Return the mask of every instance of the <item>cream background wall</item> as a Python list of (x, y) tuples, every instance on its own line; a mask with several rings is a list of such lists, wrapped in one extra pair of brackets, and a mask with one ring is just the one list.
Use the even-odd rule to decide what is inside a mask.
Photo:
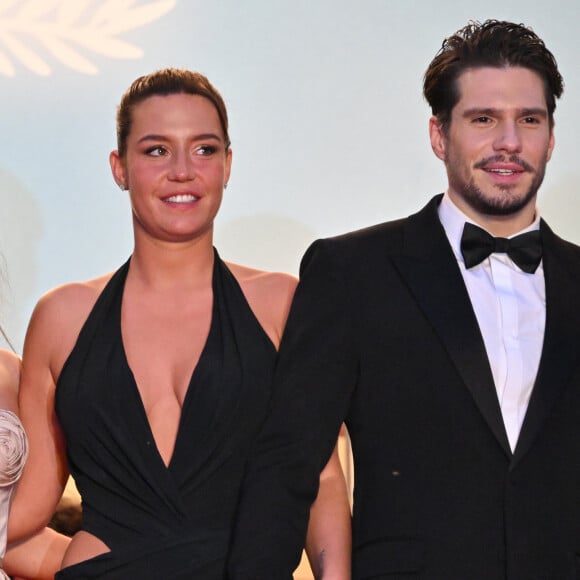
[(439, 0), (243, 0), (5, 0), (0, 3), (0, 133), (3, 139), (0, 160), (0, 249), (5, 259), (0, 318), (19, 351), (30, 313), (39, 296), (57, 284), (96, 276), (117, 267), (131, 252), (130, 210), (126, 195), (117, 189), (110, 176), (107, 157), (115, 145), (114, 114), (120, 95), (136, 76), (170, 65), (196, 69), (207, 75), (221, 91), (229, 107), (234, 155), (233, 175), (216, 226), (216, 245), (225, 259), (297, 273), (300, 257), (311, 240), (412, 213), (446, 185), (443, 167), (430, 150), (427, 135), (428, 108), (421, 98), (422, 74), (444, 37), (471, 19), (501, 18), (527, 23), (543, 37), (558, 59), (567, 87), (556, 113), (556, 147), (539, 200), (542, 213), (559, 233), (580, 243), (580, 217), (578, 145), (580, 118), (574, 109), (580, 98), (579, 35), (580, 5), (576, 0), (549, 2), (533, 0)]

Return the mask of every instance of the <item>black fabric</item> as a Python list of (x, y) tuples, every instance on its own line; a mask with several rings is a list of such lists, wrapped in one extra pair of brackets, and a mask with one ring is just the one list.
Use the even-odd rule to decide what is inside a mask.
[(157, 450), (137, 386), (126, 359), (122, 342), (120, 322), (123, 289), (130, 262), (119, 269), (103, 291), (84, 326), (59, 378), (56, 394), (56, 410), (66, 437), (69, 465), (83, 500), (83, 528), (103, 540), (111, 552), (65, 569), (56, 578), (222, 579), (245, 461), (257, 432), (268, 410), (272, 374), (276, 350), (251, 311), (236, 280), (216, 253), (213, 276), (213, 309), (211, 326), (205, 346), (192, 376), (185, 399), (173, 455), (167, 468)]
[(506, 253), (521, 270), (527, 273), (534, 273), (541, 262), (542, 252), (541, 234), (539, 230), (532, 231), (510, 238), (494, 237), (480, 227), (470, 223), (465, 223), (461, 241), (461, 252), (467, 269), (479, 264), (492, 253)]

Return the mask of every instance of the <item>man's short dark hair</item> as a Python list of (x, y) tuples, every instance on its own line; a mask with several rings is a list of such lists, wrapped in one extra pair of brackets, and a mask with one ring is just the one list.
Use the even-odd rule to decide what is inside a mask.
[(546, 47), (543, 41), (528, 27), (510, 22), (494, 20), (486, 20), (483, 24), (473, 20), (449, 37), (444, 40), (441, 48), (431, 62), (424, 76), (423, 94), (430, 106), (433, 114), (437, 117), (445, 131), (449, 126), (452, 110), (460, 99), (458, 79), (465, 70), (480, 67), (522, 67), (533, 71), (542, 79), (550, 123), (552, 125), (556, 102), (563, 92), (563, 79), (559, 72), (554, 56)]

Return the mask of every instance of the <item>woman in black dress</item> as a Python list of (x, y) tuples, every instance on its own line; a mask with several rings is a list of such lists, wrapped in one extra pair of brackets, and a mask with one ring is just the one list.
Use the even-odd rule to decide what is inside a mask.
[[(129, 260), (115, 272), (87, 282), (63, 285), (46, 294), (35, 308), (26, 339), (20, 401), (22, 417), (30, 439), (30, 458), (16, 497), (8, 534), (18, 538), (44, 526), (54, 511), (70, 471), (83, 498), (83, 530), (74, 536), (57, 578), (223, 579), (245, 461), (269, 408), (271, 372), (296, 282), (290, 275), (265, 272), (222, 261), (213, 245), (213, 223), (230, 175), (232, 157), (226, 110), (221, 96), (204, 76), (190, 71), (167, 69), (137, 79), (123, 96), (117, 118), (118, 149), (109, 156), (114, 180), (130, 195), (135, 248)], [(350, 517), (343, 476), (335, 453), (323, 477), (308, 551), (318, 578), (349, 578)]]

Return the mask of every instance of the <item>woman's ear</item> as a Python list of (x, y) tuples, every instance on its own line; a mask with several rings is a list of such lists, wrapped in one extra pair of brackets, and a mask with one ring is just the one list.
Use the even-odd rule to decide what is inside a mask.
[(109, 159), (110, 165), (114, 180), (121, 189), (122, 190), (128, 189), (124, 164), (121, 159), (119, 155), (117, 150), (113, 150), (109, 155)]

